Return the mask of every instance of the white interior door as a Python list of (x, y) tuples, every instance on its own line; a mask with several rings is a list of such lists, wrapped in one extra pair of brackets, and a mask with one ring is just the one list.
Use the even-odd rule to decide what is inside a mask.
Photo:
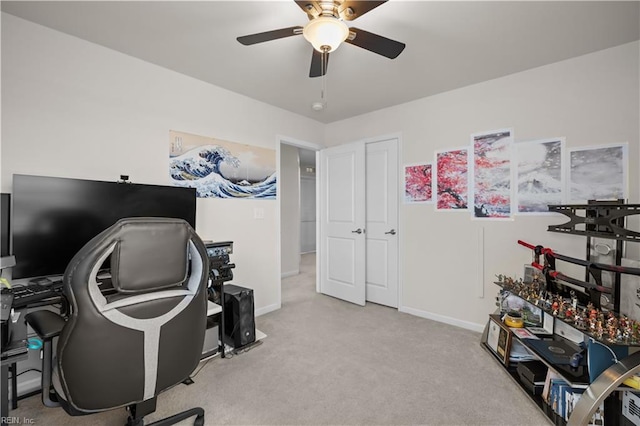
[(323, 149), (320, 154), (321, 169), (320, 196), (320, 292), (360, 305), (365, 304), (365, 176), (365, 150), (364, 143), (356, 143)]
[(366, 300), (391, 307), (398, 307), (398, 171), (398, 158), (397, 139), (383, 141), (366, 144), (366, 294)]

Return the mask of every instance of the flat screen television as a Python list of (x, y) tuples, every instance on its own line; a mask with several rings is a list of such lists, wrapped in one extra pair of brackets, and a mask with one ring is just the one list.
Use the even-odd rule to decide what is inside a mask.
[(9, 232), (10, 228), (10, 194), (6, 193), (1, 193), (0, 196), (0, 257), (10, 256), (10, 236)]
[(13, 178), (11, 231), (13, 252), (17, 264), (12, 270), (13, 279), (57, 276), (63, 274), (70, 260), (88, 241), (121, 218), (130, 217), (168, 217), (185, 219), (195, 230), (196, 210), (196, 191), (192, 188), (87, 180), (15, 174)]

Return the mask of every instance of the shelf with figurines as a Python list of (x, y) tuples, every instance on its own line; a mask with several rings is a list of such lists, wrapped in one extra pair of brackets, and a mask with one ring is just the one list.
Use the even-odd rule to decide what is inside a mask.
[(531, 283), (525, 283), (520, 279), (516, 279), (503, 275), (498, 275), (496, 284), (501, 287), (502, 291), (517, 296), (538, 308), (594, 339), (606, 345), (640, 346), (640, 322), (629, 318), (625, 315), (616, 314), (611, 311), (606, 311), (596, 308), (592, 302), (582, 305), (578, 303), (577, 291), (569, 290), (570, 298), (546, 289), (546, 285), (536, 276)]
[[(503, 276), (497, 283), (506, 290), (519, 296), (592, 338), (604, 344), (613, 345), (640, 346), (640, 322), (620, 313), (615, 308), (619, 303), (620, 288), (605, 286), (602, 281), (602, 271), (612, 272), (617, 276), (624, 274), (640, 276), (640, 268), (605, 264), (575, 258), (561, 254), (551, 249), (518, 240), (518, 244), (532, 250), (533, 256), (531, 264), (533, 270), (531, 282), (527, 283)], [(560, 272), (555, 268), (557, 260), (585, 267), (587, 274), (591, 281), (583, 281)], [(603, 295), (618, 302), (607, 306), (602, 306)]]
[[(578, 380), (582, 389), (580, 398), (570, 413), (565, 411), (564, 419), (557, 422), (557, 416), (548, 412), (548, 405), (542, 404), (543, 410), (553, 423), (574, 426), (590, 424), (600, 409), (601, 420), (604, 406), (605, 424), (627, 425), (623, 406), (625, 397), (639, 391), (639, 387), (629, 382), (640, 375), (640, 325), (640, 315), (629, 303), (628, 297), (633, 291), (640, 275), (640, 260), (623, 258), (625, 242), (640, 242), (640, 231), (626, 226), (626, 219), (640, 214), (640, 205), (625, 204), (624, 200), (610, 201), (591, 201), (583, 205), (549, 205), (549, 211), (563, 214), (569, 219), (565, 224), (547, 227), (550, 232), (579, 235), (586, 237), (586, 257), (581, 259), (561, 254), (552, 249), (518, 240), (518, 244), (533, 251), (532, 265), (525, 268), (525, 280), (498, 274), (496, 283), (500, 288), (500, 307), (503, 314), (513, 308), (520, 309), (525, 328), (533, 329), (527, 323), (527, 316), (534, 324), (542, 317), (542, 336), (527, 337), (525, 332), (522, 342), (552, 371), (558, 374), (573, 390)], [(569, 361), (556, 354), (564, 347), (557, 342), (566, 343), (568, 351), (561, 351), (564, 356), (579, 346), (578, 351), (569, 356)], [(584, 277), (580, 280), (572, 276), (578, 265), (584, 267)], [(565, 274), (555, 265), (560, 262), (572, 264)], [(583, 374), (577, 380), (571, 375), (574, 371)], [(630, 225), (637, 226), (637, 221), (631, 221)], [(537, 396), (531, 396), (538, 403)], [(486, 341), (483, 333), (482, 343)]]

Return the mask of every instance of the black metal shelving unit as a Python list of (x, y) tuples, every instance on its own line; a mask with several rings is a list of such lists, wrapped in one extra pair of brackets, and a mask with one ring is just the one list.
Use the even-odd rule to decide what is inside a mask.
[[(590, 287), (589, 292), (592, 299), (596, 293), (600, 299), (603, 293), (610, 299), (606, 302), (595, 304), (616, 315), (620, 315), (621, 283), (621, 274), (640, 275), (640, 270), (636, 268), (626, 268), (621, 266), (624, 250), (624, 242), (640, 242), (640, 232), (626, 228), (626, 219), (631, 216), (640, 214), (640, 204), (625, 204), (622, 199), (615, 201), (590, 201), (586, 204), (576, 205), (549, 205), (549, 211), (563, 214), (569, 218), (566, 223), (549, 227), (547, 231), (586, 236), (586, 260), (574, 263), (585, 266), (585, 282), (607, 291), (602, 293)], [(561, 366), (555, 365), (529, 346), (524, 346), (549, 368), (557, 373), (573, 388), (585, 389), (567, 423), (561, 416), (556, 414), (540, 396), (531, 394), (512, 367), (503, 366), (509, 375), (544, 413), (552, 424), (563, 426), (587, 425), (597, 408), (604, 403), (604, 425), (624, 425), (631, 424), (622, 414), (622, 403), (619, 392), (625, 390), (636, 392), (640, 391), (623, 385), (624, 380), (640, 372), (640, 350), (612, 365), (592, 382), (583, 378), (577, 381), (563, 373)], [(600, 265), (594, 255), (595, 238), (610, 240), (615, 249), (612, 265)], [(490, 319), (481, 340), (481, 344), (500, 363), (499, 357), (487, 346), (487, 336)], [(600, 339), (582, 329), (576, 329), (584, 334), (607, 345), (613, 344), (605, 339)], [(555, 258), (548, 257), (546, 267), (555, 269)], [(557, 256), (560, 260), (571, 261), (567, 256)], [(620, 343), (626, 346), (638, 346), (638, 343)], [(611, 275), (603, 281), (603, 272)], [(554, 316), (554, 322), (563, 320)], [(575, 328), (575, 324), (563, 321), (571, 326)], [(521, 340), (516, 336), (512, 334), (512, 339)], [(603, 288), (610, 286), (610, 290)]]
[[(626, 219), (630, 216), (640, 214), (640, 204), (625, 204), (622, 199), (615, 201), (601, 201), (591, 200), (585, 205), (549, 205), (549, 211), (560, 213), (568, 217), (569, 221), (563, 224), (548, 227), (548, 231), (586, 236), (586, 262), (592, 262), (594, 255), (594, 238), (600, 238), (610, 240), (615, 247), (614, 265), (620, 266), (622, 261), (625, 241), (634, 242), (640, 242), (640, 233), (636, 231), (626, 228)], [(620, 312), (620, 296), (621, 274), (616, 272), (606, 271), (605, 274), (609, 274), (612, 287), (612, 300), (609, 308), (615, 312)], [(594, 282), (601, 286), (604, 282), (601, 269), (590, 267), (586, 267), (584, 280)]]

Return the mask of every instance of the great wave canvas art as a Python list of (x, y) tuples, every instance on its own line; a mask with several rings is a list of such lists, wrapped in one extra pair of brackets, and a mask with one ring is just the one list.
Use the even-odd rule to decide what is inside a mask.
[(198, 197), (205, 198), (275, 199), (277, 194), (276, 165), (275, 150), (237, 143), (175, 131), (170, 131), (170, 150), (169, 167), (172, 183), (176, 186), (192, 187), (196, 189)]

